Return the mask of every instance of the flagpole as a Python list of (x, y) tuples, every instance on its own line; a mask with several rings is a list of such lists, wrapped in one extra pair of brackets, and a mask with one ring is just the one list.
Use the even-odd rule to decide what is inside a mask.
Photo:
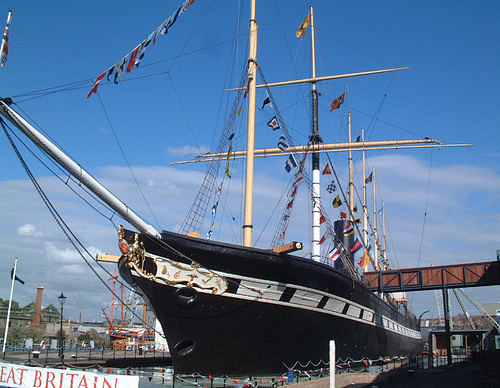
[(5, 358), (6, 344), (7, 339), (10, 316), (10, 315), (12, 300), (13, 296), (14, 284), (16, 276), (17, 262), (17, 257), (15, 260), (12, 277), (12, 281), (8, 309), (6, 323), (4, 338), (3, 345), (3, 351), (2, 349), (3, 355), (4, 360)]

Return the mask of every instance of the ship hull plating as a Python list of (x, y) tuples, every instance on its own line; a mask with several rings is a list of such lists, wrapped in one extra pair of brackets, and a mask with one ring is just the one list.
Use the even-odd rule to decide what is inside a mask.
[[(127, 281), (146, 297), (162, 325), (170, 350), (175, 373), (232, 374), (280, 373), (297, 362), (304, 364), (329, 361), (329, 340), (336, 340), (337, 358), (352, 359), (388, 357), (413, 354), (421, 350), (422, 340), (414, 319), (405, 316), (357, 281), (327, 265), (291, 255), (280, 255), (268, 250), (249, 248), (188, 237), (163, 231), (161, 243), (141, 235), (147, 253), (142, 272), (128, 265), (125, 255), (119, 262), (120, 273)], [(228, 285), (220, 294), (202, 285), (206, 280), (182, 281), (172, 272), (171, 280), (154, 276), (161, 266), (164, 259), (189, 266), (192, 260), (211, 274), (207, 279), (219, 276)], [(187, 278), (192, 280), (197, 276), (192, 272)], [(130, 241), (132, 233), (126, 232)]]

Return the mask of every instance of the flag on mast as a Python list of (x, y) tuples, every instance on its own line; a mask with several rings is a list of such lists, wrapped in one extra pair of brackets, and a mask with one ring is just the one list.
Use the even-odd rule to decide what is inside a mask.
[(15, 270), (14, 266), (11, 271), (11, 279), (15, 279), (13, 280), (18, 281), (22, 284), (24, 284), (26, 283), (22, 280), (16, 275), (14, 277), (14, 268)]
[(342, 104), (345, 97), (345, 91), (341, 96), (337, 98), (331, 103), (331, 107), (330, 111), (333, 111), (339, 108), (341, 104)]
[(4, 35), (2, 41), (0, 51), (0, 64), (2, 67), (5, 66), (7, 59), (9, 46), (8, 48), (8, 37), (9, 25), (11, 21), (12, 16), (12, 12), (13, 11), (9, 10), (6, 26), (4, 31)]
[(310, 20), (311, 18), (310, 11), (301, 24), (296, 33), (297, 38), (300, 38), (304, 36), (306, 31), (304, 29), (310, 26)]

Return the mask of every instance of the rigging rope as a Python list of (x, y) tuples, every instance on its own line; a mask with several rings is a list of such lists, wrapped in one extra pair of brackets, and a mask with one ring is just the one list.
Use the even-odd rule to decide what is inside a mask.
[[(5, 124), (4, 120), (0, 118), (0, 123), (13, 149), (34, 186), (44, 203), (60, 228), (74, 248), (91, 270), (110, 292), (123, 303), (121, 299), (110, 287), (90, 263), (82, 252), (81, 248), (87, 256), (92, 258), (96, 264), (110, 276), (113, 275), (97, 261), (71, 230), (54, 207), (35, 178), (15, 144), (7, 129), (7, 125)], [(120, 281), (119, 283), (134, 293), (135, 291), (126, 284)], [(143, 319), (133, 312), (130, 307), (126, 306), (132, 313), (135, 316), (141, 320)], [(148, 329), (156, 331), (156, 330), (148, 325)]]
[(139, 191), (156, 223), (161, 230), (161, 227), (151, 207), (150, 206), (148, 201), (134, 173), (126, 155), (121, 144), (111, 121), (103, 103), (99, 93), (97, 93), (100, 103), (109, 125), (117, 143), (121, 153), (126, 163), (131, 175), (135, 182), (137, 187), (138, 187)]

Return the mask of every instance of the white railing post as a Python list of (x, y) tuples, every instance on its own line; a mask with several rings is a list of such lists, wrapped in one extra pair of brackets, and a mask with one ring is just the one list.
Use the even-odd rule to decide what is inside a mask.
[(330, 340), (329, 344), (330, 356), (330, 388), (335, 388), (335, 359), (336, 361), (335, 352), (336, 352), (335, 347), (335, 342), (334, 340)]

